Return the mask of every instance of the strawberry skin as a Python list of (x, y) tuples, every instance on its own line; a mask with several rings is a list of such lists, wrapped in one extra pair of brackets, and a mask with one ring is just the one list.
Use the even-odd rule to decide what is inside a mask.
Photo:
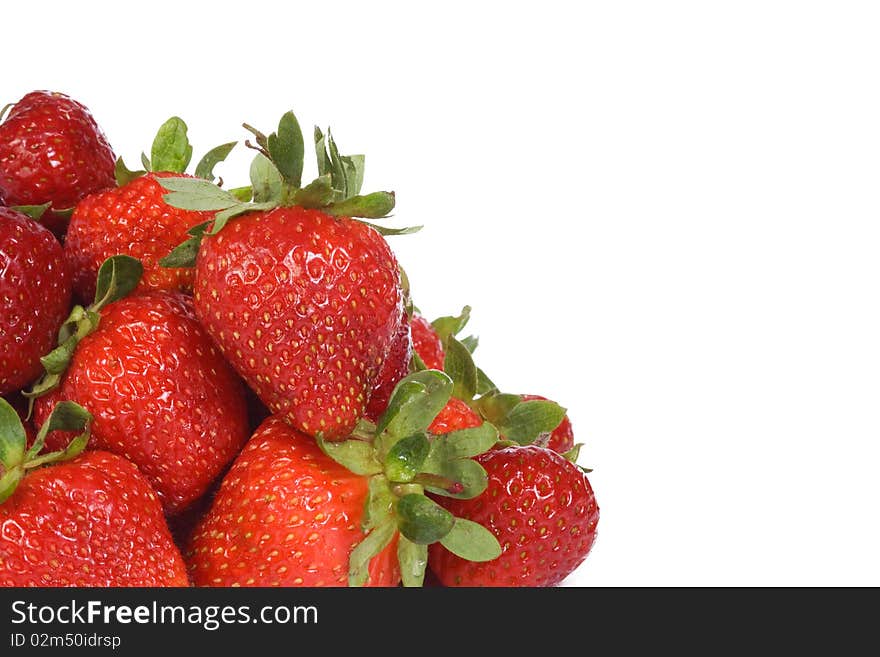
[[(94, 415), (90, 448), (112, 451), (133, 461), (153, 484), (168, 514), (176, 513), (201, 496), (241, 448), (248, 436), (247, 411), (242, 384), (195, 319), (189, 298), (181, 293), (152, 291), (123, 298), (102, 309), (99, 327), (79, 343), (59, 388), (36, 401), (37, 425), (42, 425), (55, 403), (62, 400), (76, 401)], [(68, 440), (62, 432), (54, 432), (47, 438), (47, 450), (60, 449)]]
[(0, 208), (0, 396), (23, 388), (39, 376), (43, 369), (39, 359), (55, 346), (58, 329), (68, 314), (71, 298), (71, 285), (61, 246), (51, 232), (28, 217), (9, 208)]
[(90, 451), (69, 462), (39, 468), (27, 474), (11, 497), (0, 506), (0, 587), (21, 586), (62, 587), (71, 586), (104, 587), (189, 586), (183, 558), (173, 542), (156, 495), (135, 466), (123, 458), (104, 451)]
[[(559, 425), (550, 433), (545, 446), (554, 451), (563, 454), (571, 450), (574, 446), (574, 437), (571, 423), (567, 415), (565, 415)], [(522, 401), (539, 400), (547, 401), (547, 398), (539, 395), (521, 395)]]
[[(193, 581), (198, 586), (347, 586), (350, 552), (364, 535), (360, 527), (368, 488), (368, 479), (352, 473), (325, 455), (312, 437), (295, 430), (276, 415), (268, 419), (260, 426), (243, 450), (224, 479), (210, 509), (195, 531), (188, 554), (188, 563)], [(400, 579), (395, 539), (371, 561), (368, 586), (396, 586)]]
[(480, 426), (483, 422), (482, 418), (463, 401), (457, 398), (452, 397), (434, 419), (428, 429), (429, 433), (439, 435), (470, 428), (474, 428)]
[(443, 370), (445, 355), (442, 341), (430, 322), (420, 315), (414, 314), (410, 320), (413, 345), (414, 350), (429, 369)]
[(272, 412), (281, 415), (296, 428), (312, 436), (322, 433), (327, 440), (345, 439), (363, 414), (380, 368), (396, 333), (401, 315), (402, 296), (397, 262), (384, 238), (367, 225), (348, 218), (334, 218), (318, 210), (295, 207), (282, 207), (266, 212), (252, 212), (230, 222), (220, 233), (203, 239), (196, 264), (195, 301), (197, 316), (230, 362)]
[(0, 202), (9, 205), (39, 205), (51, 202), (51, 208), (41, 222), (60, 235), (67, 221), (51, 211), (71, 208), (86, 195), (115, 185), (114, 173), (115, 157), (109, 144), (88, 109), (76, 101), (62, 94), (45, 91), (36, 91), (26, 95), (14, 106), (0, 126)]
[(90, 195), (78, 203), (72, 215), (65, 242), (65, 256), (70, 266), (75, 291), (82, 300), (90, 300), (94, 297), (97, 273), (101, 265), (107, 258), (119, 254), (131, 255), (141, 261), (144, 271), (138, 289), (191, 290), (194, 276), (193, 268), (167, 268), (159, 266), (159, 260), (167, 255), (179, 244), (187, 239), (189, 229), (212, 218), (213, 213), (182, 210), (167, 205), (161, 197), (168, 192), (157, 183), (156, 178), (189, 176), (161, 172), (146, 174), (120, 187)]
[(502, 555), (491, 561), (480, 563), (465, 561), (436, 543), (429, 548), (429, 566), (445, 586), (539, 587), (557, 585), (584, 561), (593, 546), (599, 518), (599, 509), (587, 476), (573, 464), (552, 450), (532, 445), (495, 449), (475, 459), (486, 469), (489, 480), (488, 488), (479, 496), (471, 500), (437, 499), (440, 503), (455, 515), (482, 524), (495, 535), (502, 547)]
[(403, 310), (398, 330), (378, 373), (374, 387), (369, 398), (369, 402), (365, 413), (366, 417), (372, 421), (377, 421), (385, 410), (396, 385), (408, 374), (413, 350), (409, 320)]

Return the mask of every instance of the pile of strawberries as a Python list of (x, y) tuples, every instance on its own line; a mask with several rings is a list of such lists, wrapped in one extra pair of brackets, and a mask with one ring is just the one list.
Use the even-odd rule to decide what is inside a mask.
[(393, 192), (361, 193), (365, 158), (340, 154), (330, 132), (313, 131), (318, 177), (303, 183), (304, 139), (296, 117), (288, 111), (270, 135), (248, 126), (246, 145), (255, 151), (247, 186), (228, 189), (212, 173), (236, 143), (209, 150), (188, 175), (193, 153), (184, 122), (175, 116), (162, 125), (140, 170), (130, 170), (114, 153), (89, 111), (66, 95), (37, 91), (6, 108), (0, 116), (0, 539), (0, 586), (421, 586), (426, 579), (447, 586), (546, 586), (558, 584), (584, 561), (595, 540), (599, 512), (563, 407), (540, 396), (502, 393), (472, 359), (477, 338), (461, 336), (470, 311), (429, 322), (413, 307), (408, 282), (385, 238), (417, 230), (376, 225), (395, 207)]

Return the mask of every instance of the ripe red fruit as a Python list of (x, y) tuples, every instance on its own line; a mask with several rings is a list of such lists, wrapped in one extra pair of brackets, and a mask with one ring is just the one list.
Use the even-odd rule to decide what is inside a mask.
[(26, 474), (11, 497), (0, 505), (0, 586), (44, 586), (51, 587), (74, 586), (103, 587), (188, 586), (184, 562), (170, 535), (158, 499), (146, 480), (132, 463), (106, 451), (90, 451), (68, 462), (42, 467)]
[(69, 311), (71, 298), (71, 285), (61, 246), (50, 232), (30, 218), (9, 208), (0, 208), (0, 317), (0, 395), (19, 390), (35, 379), (43, 369), (39, 359), (54, 346), (59, 328)]
[[(574, 437), (571, 423), (566, 413), (558, 426), (550, 433), (544, 446), (563, 455), (574, 447)], [(539, 395), (521, 395), (522, 401), (539, 400), (547, 400), (547, 398)]]
[(414, 314), (410, 321), (412, 334), (413, 348), (425, 364), (427, 368), (432, 369), (443, 370), (445, 356), (442, 341), (430, 322), (420, 315)]
[(372, 421), (376, 421), (386, 409), (392, 393), (396, 385), (408, 374), (413, 348), (409, 322), (404, 310), (402, 315), (397, 332), (392, 341), (391, 345), (376, 377), (376, 382), (370, 395), (368, 404), (364, 415)]
[[(364, 538), (361, 525), (368, 488), (368, 478), (354, 474), (324, 454), (313, 438), (294, 429), (276, 416), (266, 420), (247, 444), (224, 479), (210, 509), (196, 529), (188, 553), (188, 563), (194, 583), (199, 586), (344, 586), (348, 583), (349, 558), (353, 548)], [(370, 562), (368, 586), (394, 586), (400, 581), (395, 538)]]
[(294, 427), (312, 436), (321, 432), (328, 441), (346, 438), (364, 412), (381, 366), (400, 325), (402, 299), (398, 264), (383, 236), (365, 224), (346, 217), (333, 217), (319, 210), (293, 206), (239, 216), (216, 235), (205, 236), (198, 255), (195, 282), (195, 306), (198, 317), (232, 365), (272, 411), (285, 417)]
[(434, 419), (428, 429), (428, 432), (437, 435), (444, 434), (465, 429), (479, 427), (483, 422), (482, 418), (463, 401), (457, 398), (452, 397)]
[[(223, 359), (194, 316), (190, 299), (183, 294), (154, 291), (123, 298), (102, 309), (99, 327), (80, 341), (58, 389), (36, 401), (36, 416), (40, 425), (58, 400), (70, 400), (79, 403), (93, 415), (91, 448), (108, 450), (130, 459), (142, 470), (157, 491), (167, 513), (176, 513), (201, 496), (237, 453), (248, 437), (247, 411), (242, 384)], [(48, 449), (55, 449), (67, 439), (58, 431), (47, 438)]]
[(177, 177), (190, 177), (183, 174), (159, 172), (141, 176), (120, 187), (90, 195), (77, 204), (72, 216), (65, 243), (65, 256), (70, 266), (74, 288), (81, 299), (94, 298), (97, 273), (101, 265), (107, 258), (119, 254), (129, 255), (140, 260), (144, 270), (138, 289), (191, 290), (194, 276), (193, 268), (167, 268), (159, 266), (159, 260), (169, 255), (172, 250), (188, 237), (187, 231), (194, 226), (209, 220), (215, 213), (183, 210), (166, 205), (162, 197), (168, 192), (156, 182), (156, 178)]
[(584, 561), (593, 546), (599, 518), (599, 509), (587, 477), (577, 466), (551, 450), (532, 445), (492, 450), (475, 459), (485, 468), (489, 478), (488, 488), (479, 496), (470, 500), (442, 499), (437, 501), (454, 514), (481, 524), (495, 535), (502, 547), (502, 555), (491, 561), (476, 563), (463, 560), (436, 543), (429, 548), (429, 566), (445, 586), (553, 586), (559, 583)]
[(67, 220), (52, 211), (70, 209), (86, 195), (113, 186), (115, 156), (105, 137), (87, 108), (63, 94), (36, 90), (28, 94), (15, 104), (0, 126), (0, 202), (9, 205), (41, 205), (50, 202), (51, 208), (41, 221), (57, 234), (63, 233)]

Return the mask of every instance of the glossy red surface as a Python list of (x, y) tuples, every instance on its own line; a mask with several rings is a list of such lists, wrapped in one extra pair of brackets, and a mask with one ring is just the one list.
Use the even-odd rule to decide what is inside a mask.
[(553, 586), (559, 583), (585, 560), (595, 541), (600, 510), (586, 475), (556, 452), (538, 446), (525, 446), (490, 451), (476, 458), (486, 470), (489, 478), (488, 488), (479, 496), (470, 500), (435, 498), (453, 514), (481, 524), (495, 535), (503, 550), (501, 556), (491, 561), (479, 563), (467, 561), (449, 552), (438, 543), (429, 547), (429, 565), (444, 586)]
[[(0, 125), (0, 203), (7, 205), (38, 205), (49, 202), (55, 210), (70, 209), (85, 195), (115, 186), (114, 172), (115, 156), (107, 140), (87, 108), (63, 94), (37, 91), (28, 94), (13, 106), (6, 118)], [(42, 222), (59, 234), (67, 224), (66, 220), (49, 211)]]
[(71, 284), (61, 246), (50, 232), (29, 217), (7, 208), (0, 208), (0, 394), (7, 394), (25, 387), (41, 374), (43, 369), (39, 359), (56, 345), (58, 329), (69, 313), (71, 298)]
[[(235, 456), (248, 437), (247, 410), (241, 383), (194, 317), (190, 299), (182, 294), (155, 291), (129, 296), (104, 308), (98, 329), (80, 342), (58, 390), (36, 401), (36, 415), (38, 426), (44, 421), (55, 402), (65, 399), (79, 403), (94, 415), (90, 448), (107, 450), (130, 458), (140, 468), (155, 488), (167, 512), (174, 513), (199, 497)], [(47, 449), (59, 449), (70, 437), (57, 431), (47, 438)]]
[[(364, 538), (361, 523), (367, 491), (367, 478), (352, 473), (325, 455), (312, 438), (295, 430), (277, 416), (264, 422), (245, 447), (224, 479), (210, 510), (196, 529), (187, 557), (193, 582), (202, 586), (347, 586), (350, 551)], [(394, 586), (400, 581), (395, 539), (371, 561), (368, 586)]]
[(292, 207), (248, 214), (230, 222), (220, 233), (203, 241), (196, 268), (195, 303), (198, 317), (230, 362), (273, 413), (281, 413), (293, 426), (311, 435), (322, 432), (327, 439), (345, 438), (364, 412), (369, 395), (398, 327), (402, 301), (397, 262), (387, 243), (373, 228), (347, 218), (334, 218), (315, 210)]
[(69, 462), (39, 468), (27, 473), (13, 495), (0, 506), (0, 586), (88, 586), (99, 587), (122, 586), (188, 586), (184, 562), (171, 537), (156, 495), (135, 466), (126, 460), (108, 452), (90, 451)]

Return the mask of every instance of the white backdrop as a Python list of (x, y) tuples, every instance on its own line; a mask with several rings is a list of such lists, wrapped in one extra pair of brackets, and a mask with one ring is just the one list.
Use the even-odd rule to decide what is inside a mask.
[[(197, 156), (217, 143), (243, 137), (242, 120), (271, 131), (284, 110), (294, 108), (304, 126), (330, 124), (344, 152), (367, 154), (366, 190), (396, 189), (399, 225), (425, 224), (421, 234), (390, 239), (412, 280), (416, 302), (430, 317), (473, 305), (473, 330), (480, 335), (479, 362), (505, 389), (550, 396), (568, 407), (602, 511), (599, 540), (587, 562), (566, 582), (574, 585), (880, 585), (878, 494), (880, 366), (880, 198), (880, 13), (872, 2), (511, 2), (379, 3), (159, 2), (107, 14), (101, 3), (11, 3), (4, 7), (0, 106), (37, 87), (65, 91), (90, 107), (118, 152), (133, 165), (162, 120), (175, 113), (187, 120)], [(231, 184), (244, 184), (248, 155), (243, 148), (219, 170)]]

